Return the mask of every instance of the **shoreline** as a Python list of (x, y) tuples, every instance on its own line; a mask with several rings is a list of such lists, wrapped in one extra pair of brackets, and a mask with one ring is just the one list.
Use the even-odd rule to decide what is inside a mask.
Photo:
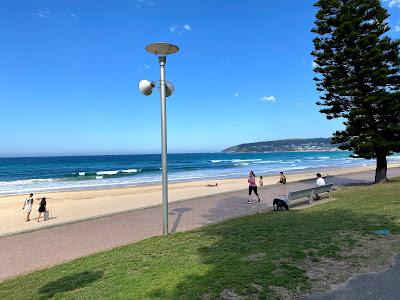
[[(26, 214), (21, 208), (27, 195), (0, 196), (0, 208), (2, 219), (0, 226), (0, 236), (14, 232), (36, 229), (81, 219), (91, 218), (154, 206), (161, 205), (161, 184), (152, 184), (144, 186), (125, 187), (90, 190), (34, 193), (34, 198), (45, 196), (48, 200), (48, 209), (50, 213), (50, 220), (37, 222), (37, 200), (34, 204), (30, 222), (24, 222)], [(185, 200), (237, 191), (247, 191), (247, 177), (225, 179), (215, 179), (174, 183), (169, 183), (169, 203)], [(325, 176), (341, 175), (374, 170), (376, 166), (363, 166), (354, 168), (337, 168), (318, 170)], [(293, 172), (285, 173), (289, 182), (295, 182), (315, 178), (316, 169), (305, 172)], [(277, 184), (278, 175), (264, 176), (264, 186), (259, 190), (266, 189), (270, 186)], [(389, 168), (400, 167), (400, 164), (390, 164)], [(207, 184), (211, 184), (218, 183), (218, 187), (207, 187)], [(244, 193), (244, 200), (248, 194)]]
[[(90, 186), (74, 187), (61, 187), (40, 189), (36, 190), (33, 187), (30, 191), (18, 192), (10, 192), (0, 193), (0, 202), (2, 197), (22, 196), (28, 193), (41, 194), (75, 192), (121, 189), (155, 186), (161, 185), (161, 179), (153, 182), (133, 183), (124, 183), (102, 184)], [(317, 170), (312, 167), (301, 169), (294, 169), (286, 171), (283, 169), (286, 174), (300, 174), (312, 172), (320, 172), (325, 173), (329, 171), (334, 171), (340, 169), (347, 170), (345, 169), (369, 168), (375, 168), (375, 164), (367, 165), (335, 167), (321, 167)], [(176, 184), (199, 182), (205, 182), (227, 180), (234, 180), (248, 178), (240, 176), (231, 176), (227, 176), (203, 177), (187, 179), (181, 179), (169, 180), (169, 186)], [(257, 177), (262, 176), (266, 178), (272, 176), (278, 176), (279, 170), (277, 170), (276, 174), (266, 173), (256, 173)], [(388, 163), (388, 168), (392, 165), (397, 165)]]

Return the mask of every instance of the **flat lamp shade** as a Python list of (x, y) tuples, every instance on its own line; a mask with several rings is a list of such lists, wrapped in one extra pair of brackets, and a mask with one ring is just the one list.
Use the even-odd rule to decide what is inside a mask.
[(161, 55), (161, 56), (175, 53), (179, 51), (179, 47), (175, 45), (167, 43), (157, 42), (159, 43), (156, 43), (150, 44), (145, 47), (146, 51), (157, 55)]

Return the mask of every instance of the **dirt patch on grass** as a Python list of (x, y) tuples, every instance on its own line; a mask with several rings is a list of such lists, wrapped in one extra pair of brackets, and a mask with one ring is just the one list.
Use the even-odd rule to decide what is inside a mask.
[(400, 252), (400, 235), (394, 235), (386, 236), (349, 234), (348, 232), (345, 233), (339, 233), (336, 240), (341, 250), (337, 252), (335, 256), (330, 257), (324, 256), (318, 256), (318, 249), (310, 249), (305, 251), (307, 258), (299, 263), (293, 262), (290, 263), (306, 270), (306, 275), (310, 280), (310, 287), (308, 291), (298, 289), (294, 291), (278, 286), (270, 286), (268, 287), (278, 299), (288, 299), (292, 300), (303, 299), (312, 293), (321, 292), (325, 292), (337, 288), (349, 279), (359, 274), (384, 271), (392, 265), (394, 255)]
[(242, 259), (245, 261), (259, 261), (263, 259), (266, 255), (266, 253), (255, 253), (257, 254), (253, 254)]
[(277, 286), (269, 286), (270, 290), (279, 298), (277, 299), (294, 299), (294, 293), (287, 289), (283, 287)]
[[(311, 254), (298, 265), (306, 271), (306, 275), (310, 280), (311, 286), (310, 293), (328, 291), (336, 288), (349, 279), (359, 274), (374, 272), (380, 272), (390, 267), (395, 254), (400, 252), (400, 235), (392, 235), (384, 237), (372, 235), (363, 236), (352, 234), (351, 238), (355, 243), (351, 246), (346, 246), (342, 247), (335, 257), (317, 257)], [(297, 299), (296, 295), (293, 296), (286, 299)], [(343, 235), (339, 235), (338, 239), (343, 238)], [(347, 239), (350, 234), (346, 233)]]

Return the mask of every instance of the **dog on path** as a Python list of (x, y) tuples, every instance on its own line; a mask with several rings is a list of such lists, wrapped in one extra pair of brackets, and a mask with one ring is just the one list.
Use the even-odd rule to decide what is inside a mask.
[(275, 210), (279, 210), (279, 207), (282, 211), (283, 210), (283, 206), (286, 210), (289, 210), (289, 206), (288, 205), (285, 201), (281, 199), (275, 198), (273, 201), (274, 212)]

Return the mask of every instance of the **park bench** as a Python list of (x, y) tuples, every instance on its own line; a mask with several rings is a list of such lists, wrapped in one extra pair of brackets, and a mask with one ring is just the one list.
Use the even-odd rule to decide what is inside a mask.
[(324, 193), (329, 193), (329, 199), (331, 199), (331, 193), (333, 189), (333, 184), (327, 184), (325, 185), (311, 188), (307, 189), (290, 192), (288, 196), (287, 201), (289, 207), (290, 209), (290, 206), (297, 203), (304, 202), (303, 198), (308, 198), (309, 204), (312, 205), (314, 196), (317, 195)]

